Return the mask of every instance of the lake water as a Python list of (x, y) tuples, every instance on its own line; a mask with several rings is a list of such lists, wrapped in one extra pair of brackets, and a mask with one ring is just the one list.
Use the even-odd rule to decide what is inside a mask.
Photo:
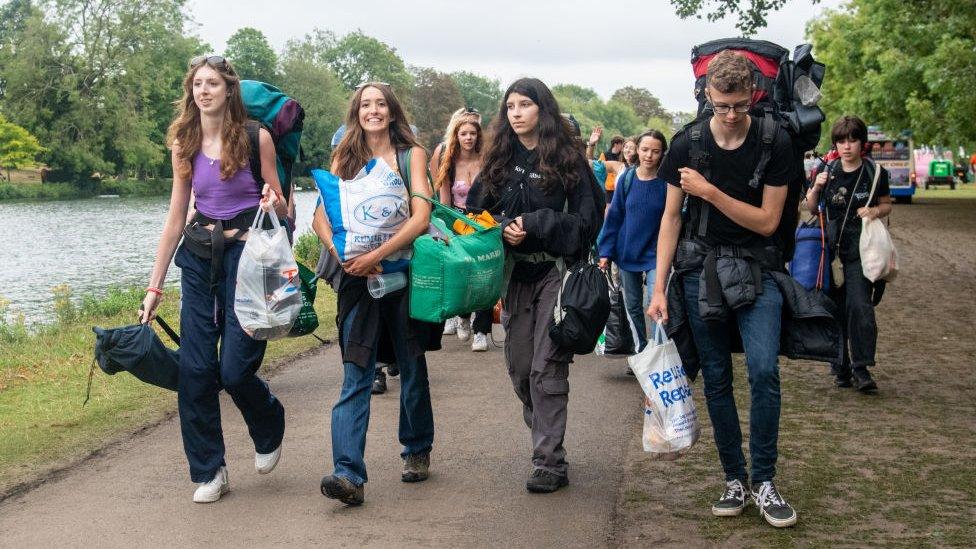
[[(0, 202), (0, 295), (11, 301), (12, 308), (25, 314), (28, 323), (48, 321), (53, 317), (51, 287), (67, 283), (75, 296), (93, 292), (98, 293), (113, 285), (143, 286), (148, 283), (156, 249), (168, 208), (169, 196), (158, 197), (104, 198), (49, 202)], [(296, 192), (297, 236), (309, 230), (317, 192)], [(179, 281), (179, 269), (171, 265), (167, 275), (167, 285)]]

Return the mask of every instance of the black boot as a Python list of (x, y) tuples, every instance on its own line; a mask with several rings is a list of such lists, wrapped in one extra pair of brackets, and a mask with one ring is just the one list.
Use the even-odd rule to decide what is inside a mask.
[(526, 482), (526, 488), (529, 492), (536, 493), (551, 493), (569, 484), (568, 477), (564, 475), (560, 475), (543, 469), (535, 469)]
[(877, 385), (865, 366), (861, 368), (857, 368), (853, 370), (853, 374), (857, 390), (863, 393), (876, 393), (878, 389)]
[(852, 372), (850, 366), (846, 364), (839, 364), (831, 363), (831, 370), (834, 377), (834, 382), (837, 387), (842, 388), (849, 388), (853, 386), (852, 379)]

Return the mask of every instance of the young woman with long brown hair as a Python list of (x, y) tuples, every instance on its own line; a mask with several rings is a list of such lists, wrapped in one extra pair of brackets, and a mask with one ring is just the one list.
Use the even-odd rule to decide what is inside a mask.
[[(481, 168), (482, 162), (482, 151), (485, 141), (481, 124), (481, 116), (475, 109), (463, 108), (455, 112), (448, 127), (442, 155), (435, 181), (442, 203), (467, 212), (467, 197), (474, 180)], [(445, 334), (456, 333), (462, 342), (472, 337), (471, 350), (480, 352), (488, 350), (488, 335), (491, 331), (492, 310), (476, 311), (471, 320), (467, 315), (448, 319), (444, 330)]]
[(502, 321), (506, 330), (505, 353), (507, 368), (515, 391), (523, 406), (523, 417), (533, 436), (532, 470), (525, 486), (531, 492), (553, 492), (569, 483), (563, 443), (566, 428), (569, 385), (568, 370), (574, 352), (558, 347), (548, 335), (562, 282), (559, 265), (587, 255), (601, 227), (604, 205), (598, 194), (598, 186), (581, 146), (548, 87), (538, 79), (523, 77), (509, 87), (491, 129), (493, 139), (486, 154), (484, 166), (467, 197), (467, 208), (489, 211), (502, 226), (507, 261), (513, 265), (504, 302)]
[[(400, 257), (428, 227), (431, 209), (428, 201), (410, 194), (431, 197), (431, 191), (426, 174), (427, 156), (425, 150), (416, 142), (401, 104), (388, 84), (368, 83), (359, 87), (352, 97), (346, 119), (347, 130), (333, 155), (331, 171), (342, 180), (351, 181), (370, 161), (383, 162), (398, 173), (399, 178), (383, 193), (398, 193), (399, 208), (409, 204), (409, 216), (403, 220), (393, 236), (372, 250), (342, 263), (343, 273), (338, 284), (338, 326), (344, 373), (340, 395), (332, 410), (331, 432), (334, 472), (321, 480), (322, 494), (351, 506), (363, 503), (367, 477), (364, 456), (371, 392), (377, 360), (398, 365), (401, 379), (399, 440), (403, 446), (404, 467), (401, 478), (404, 483), (427, 480), (434, 430), (425, 351), (438, 348), (441, 327), (409, 319), (408, 287), (374, 298), (367, 290), (367, 277), (382, 271), (381, 261), (392, 256)], [(321, 203), (314, 213), (313, 228), (330, 253), (337, 254), (331, 226)], [(411, 156), (409, 165), (399, 165), (400, 154), (408, 150)], [(410, 175), (409, 189), (404, 183), (407, 169)]]
[[(269, 133), (248, 121), (236, 72), (228, 61), (218, 56), (202, 56), (192, 59), (183, 83), (184, 94), (178, 104), (179, 113), (168, 130), (174, 176), (170, 205), (140, 316), (142, 323), (151, 322), (161, 301), (166, 273), (175, 252), (175, 265), (181, 269), (181, 339), (178, 404), (182, 435), (192, 481), (199, 483), (192, 500), (201, 503), (217, 501), (229, 489), (218, 397), (221, 388), (226, 389), (241, 412), (255, 445), (255, 467), (258, 473), (269, 473), (278, 463), (284, 431), (284, 408), (256, 373), (262, 362), (267, 341), (252, 340), (241, 328), (234, 310), (237, 268), (248, 230), (259, 207), (285, 217), (286, 207), (275, 167), (275, 149)], [(191, 190), (195, 198), (193, 223), (211, 231), (224, 231), (223, 255), (206, 259), (191, 250), (193, 242), (181, 237), (189, 209)], [(261, 174), (251, 172), (251, 158), (260, 157)]]

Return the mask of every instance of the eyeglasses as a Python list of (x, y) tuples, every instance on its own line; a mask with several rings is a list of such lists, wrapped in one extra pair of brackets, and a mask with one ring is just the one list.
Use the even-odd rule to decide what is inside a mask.
[(476, 108), (472, 107), (466, 107), (465, 109), (465, 113), (474, 114), (480, 114), (478, 110)]
[(717, 114), (727, 114), (731, 111), (741, 114), (748, 113), (752, 107), (752, 102), (746, 104), (728, 105), (713, 105), (713, 112)]
[(195, 68), (205, 62), (210, 65), (215, 66), (223, 65), (226, 66), (226, 60), (224, 57), (217, 55), (200, 55), (191, 59), (189, 63), (189, 68)]

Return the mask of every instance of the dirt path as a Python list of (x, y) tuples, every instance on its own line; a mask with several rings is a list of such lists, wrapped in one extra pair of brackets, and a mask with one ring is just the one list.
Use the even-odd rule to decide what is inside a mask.
[(287, 408), (288, 424), (282, 461), (271, 476), (258, 476), (253, 470), (253, 451), (242, 420), (229, 399), (221, 399), (232, 492), (215, 505), (195, 505), (190, 501), (193, 485), (188, 481), (177, 420), (171, 420), (113, 448), (37, 488), (0, 504), (1, 546), (18, 547), (281, 546), (433, 546), (590, 547), (603, 545), (609, 537), (624, 449), (636, 427), (639, 387), (623, 373), (623, 362), (608, 366), (586, 356), (571, 368), (570, 425), (566, 440), (572, 485), (554, 495), (530, 495), (523, 489), (531, 452), (528, 434), (498, 350), (475, 355), (454, 338), (445, 351), (429, 354), (436, 432), (430, 481), (414, 485), (399, 482), (401, 463), (396, 435), (399, 383), (392, 380), (390, 393), (373, 398), (367, 457), (370, 476), (363, 508), (346, 508), (319, 495), (319, 478), (331, 470), (328, 412), (342, 382), (335, 348), (302, 359), (274, 376), (270, 383)]
[[(664, 545), (811, 546), (973, 546), (976, 535), (976, 479), (972, 465), (976, 459), (976, 208), (974, 199), (920, 199), (910, 206), (896, 205), (890, 228), (901, 256), (901, 273), (876, 310), (879, 326), (878, 365), (872, 370), (881, 390), (875, 397), (833, 387), (826, 364), (784, 360), (781, 365), (783, 403), (777, 485), (799, 512), (798, 527), (778, 532), (762, 523), (753, 507), (735, 519), (714, 519), (708, 507), (722, 489), (722, 476), (709, 422), (705, 422), (701, 442), (687, 459), (674, 463), (650, 463), (642, 452), (637, 434), (630, 441), (613, 543), (658, 542)], [(748, 433), (748, 392), (741, 357), (736, 367), (736, 395), (744, 433)], [(707, 418), (698, 381), (697, 408)]]

